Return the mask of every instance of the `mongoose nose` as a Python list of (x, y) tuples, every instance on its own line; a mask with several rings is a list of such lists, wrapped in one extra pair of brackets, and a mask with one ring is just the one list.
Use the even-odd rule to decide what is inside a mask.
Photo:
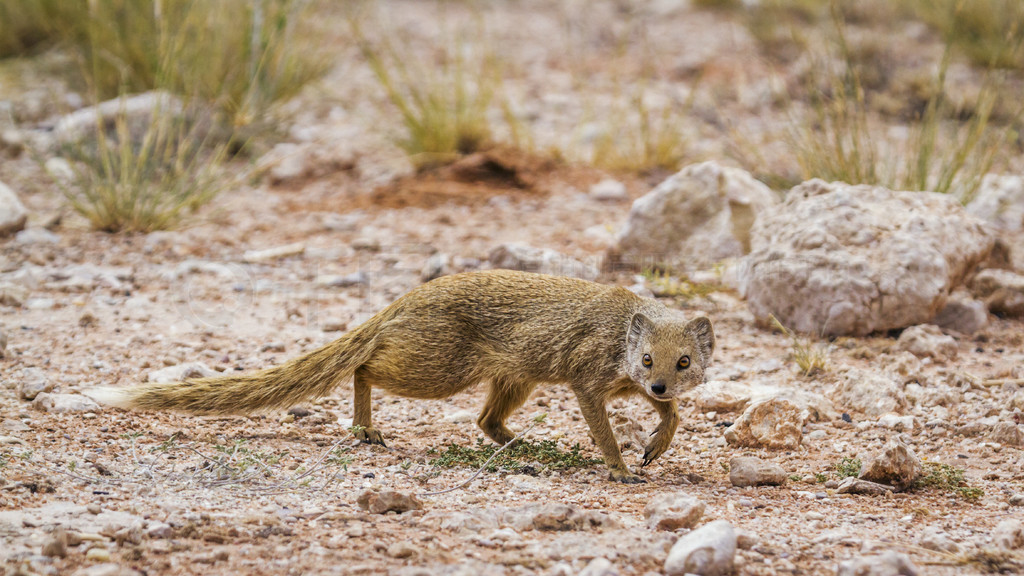
[(651, 385), (651, 390), (652, 392), (659, 395), (665, 393), (666, 389), (667, 389), (665, 384), (659, 381)]

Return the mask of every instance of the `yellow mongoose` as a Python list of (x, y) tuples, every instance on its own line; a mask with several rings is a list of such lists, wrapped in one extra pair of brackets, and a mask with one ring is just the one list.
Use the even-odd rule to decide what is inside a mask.
[(344, 379), (354, 375), (354, 423), (363, 442), (383, 444), (383, 438), (371, 421), (371, 388), (378, 387), (397, 395), (427, 399), (443, 399), (483, 381), (489, 383), (489, 392), (477, 423), (488, 436), (501, 445), (515, 436), (505, 425), (506, 418), (526, 401), (538, 383), (566, 382), (574, 392), (614, 480), (631, 483), (641, 481), (625, 466), (604, 406), (610, 397), (642, 393), (662, 419), (644, 453), (644, 467), (667, 450), (678, 424), (676, 397), (702, 383), (715, 343), (711, 322), (702, 316), (688, 322), (678, 313), (653, 300), (642, 298), (625, 289), (576, 279), (502, 270), (447, 275), (417, 287), (356, 328), (326, 346), (274, 368), (248, 374), (198, 379), (168, 384), (146, 384), (127, 389), (102, 389), (95, 396), (105, 403), (125, 408), (181, 411), (194, 414), (243, 413), (290, 406), (328, 393)]

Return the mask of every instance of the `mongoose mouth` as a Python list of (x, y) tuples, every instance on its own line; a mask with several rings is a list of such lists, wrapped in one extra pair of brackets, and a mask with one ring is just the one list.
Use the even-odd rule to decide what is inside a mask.
[(671, 394), (665, 393), (661, 394), (657, 394), (653, 392), (648, 390), (647, 394), (653, 398), (664, 401), (672, 400), (675, 396)]

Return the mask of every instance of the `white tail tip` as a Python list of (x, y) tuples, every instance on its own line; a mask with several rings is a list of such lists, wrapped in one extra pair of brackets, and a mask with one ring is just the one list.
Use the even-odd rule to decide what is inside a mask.
[(109, 387), (98, 387), (83, 392), (83, 394), (97, 402), (101, 405), (126, 409), (131, 409), (131, 401), (126, 389)]

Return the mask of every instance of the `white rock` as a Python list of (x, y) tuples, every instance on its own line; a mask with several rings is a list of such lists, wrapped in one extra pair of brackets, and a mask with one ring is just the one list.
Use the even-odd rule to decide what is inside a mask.
[(920, 460), (912, 450), (905, 444), (897, 440), (892, 440), (880, 452), (871, 456), (864, 461), (858, 479), (890, 485), (900, 491), (907, 489), (922, 474), (923, 468)]
[(910, 327), (903, 331), (897, 341), (898, 348), (911, 353), (919, 357), (931, 357), (937, 361), (942, 362), (955, 358), (958, 352), (958, 346), (954, 338), (944, 334), (936, 325), (923, 324)]
[(589, 193), (591, 198), (603, 201), (619, 201), (628, 199), (628, 195), (627, 190), (624, 184), (614, 179), (604, 179), (590, 187)]
[(43, 227), (30, 227), (17, 233), (14, 240), (19, 244), (25, 245), (46, 244), (55, 244), (59, 243), (60, 237), (52, 232)]
[(1018, 318), (1024, 318), (1024, 276), (1008, 270), (994, 269), (985, 269), (977, 273), (971, 283), (971, 288), (974, 295), (984, 299), (987, 307), (994, 314)]
[(889, 412), (878, 419), (878, 424), (880, 427), (894, 430), (898, 432), (904, 432), (913, 433), (915, 430), (915, 418), (911, 415), (900, 416)]
[(960, 546), (950, 538), (948, 534), (934, 526), (927, 526), (924, 530), (919, 540), (919, 545), (923, 548), (951, 554), (957, 554), (960, 550)]
[(842, 374), (840, 381), (830, 394), (834, 403), (841, 406), (848, 412), (858, 412), (872, 418), (877, 418), (889, 413), (903, 414), (907, 407), (907, 399), (900, 383), (888, 373), (855, 369), (849, 369)]
[(751, 404), (723, 434), (729, 444), (736, 446), (779, 449), (791, 449), (801, 445), (803, 418), (799, 407), (785, 399), (774, 398)]
[(803, 421), (828, 421), (835, 418), (836, 411), (831, 401), (819, 394), (795, 388), (771, 386), (758, 381), (744, 382), (712, 380), (686, 394), (702, 412), (714, 411), (725, 412), (741, 411), (751, 404), (772, 399), (780, 399), (788, 401), (800, 408)]
[(443, 419), (445, 422), (454, 423), (466, 423), (475, 422), (477, 415), (473, 411), (465, 410), (460, 410), (445, 415)]
[(590, 561), (578, 574), (578, 576), (619, 576), (620, 573), (609, 560), (602, 557), (597, 557)]
[(0, 236), (4, 236), (21, 230), (24, 226), (27, 219), (27, 210), (14, 192), (14, 191), (0, 181)]
[(41, 368), (35, 367), (22, 368), (19, 389), (19, 394), (22, 399), (27, 400), (33, 400), (41, 393), (53, 391), (53, 386), (46, 374)]
[(190, 362), (182, 364), (171, 366), (150, 372), (147, 378), (147, 382), (160, 383), (173, 383), (182, 381), (193, 378), (202, 378), (220, 376), (221, 373), (208, 367), (207, 365), (201, 362)]
[(664, 181), (649, 193), (634, 201), (626, 224), (609, 254), (611, 260), (641, 266), (658, 264), (682, 271), (709, 267), (724, 259), (745, 254), (750, 250), (749, 230), (759, 214), (777, 201), (775, 194), (765, 185), (743, 170), (723, 167), (713, 161), (689, 166)]
[(783, 468), (776, 463), (764, 461), (759, 458), (750, 456), (731, 458), (729, 465), (729, 478), (732, 486), (743, 487), (767, 485), (778, 486), (785, 484), (788, 475)]
[(643, 512), (649, 528), (653, 530), (664, 530), (671, 531), (683, 528), (689, 529), (694, 527), (703, 515), (705, 508), (705, 502), (683, 493), (665, 493), (654, 496), (647, 504)]
[(954, 294), (936, 316), (932, 322), (941, 328), (967, 335), (973, 334), (988, 325), (988, 311), (984, 302), (972, 298), (964, 294)]
[(1024, 229), (1024, 177), (1019, 175), (997, 174), (988, 174), (983, 179), (980, 187), (974, 199), (967, 204), (966, 208), (968, 212), (1004, 230), (1013, 232)]
[(917, 576), (919, 572), (908, 556), (904, 554), (892, 551), (886, 551), (879, 555), (859, 557), (841, 562), (838, 567), (837, 576)]
[(54, 394), (45, 392), (41, 392), (34, 399), (32, 404), (35, 409), (52, 413), (95, 412), (101, 409), (99, 405), (88, 397), (77, 394)]
[(244, 253), (243, 257), (243, 261), (249, 263), (257, 263), (270, 261), (292, 256), (300, 255), (305, 252), (306, 246), (304, 242), (299, 242), (290, 244), (261, 250), (249, 250)]
[(879, 187), (850, 185), (811, 180), (792, 189), (783, 202), (758, 217), (751, 234), (751, 253), (744, 258), (738, 270), (739, 291), (746, 299), (755, 317), (765, 322), (771, 314), (796, 332), (830, 335), (866, 335), (872, 332), (901, 328), (930, 321), (945, 304), (950, 292), (989, 254), (995, 241), (982, 221), (968, 214), (948, 195), (925, 192), (895, 192)]
[(724, 520), (717, 520), (692, 531), (679, 539), (671, 549), (664, 565), (664, 571), (669, 576), (682, 576), (688, 574), (697, 574), (703, 576), (725, 576), (733, 573), (737, 539), (736, 533), (730, 523)]
[(993, 427), (989, 435), (989, 439), (1004, 445), (1017, 447), (1024, 446), (1024, 432), (1019, 425), (1012, 422), (998, 422)]
[(503, 244), (491, 250), (488, 259), (494, 268), (514, 270), (580, 278), (590, 280), (596, 279), (600, 271), (594, 266), (579, 261), (565, 255), (549, 249), (542, 249), (519, 244)]
[(1013, 518), (1009, 518), (999, 522), (992, 532), (992, 537), (996, 546), (1009, 550), (1015, 550), (1024, 549), (1024, 523), (1019, 519)]

